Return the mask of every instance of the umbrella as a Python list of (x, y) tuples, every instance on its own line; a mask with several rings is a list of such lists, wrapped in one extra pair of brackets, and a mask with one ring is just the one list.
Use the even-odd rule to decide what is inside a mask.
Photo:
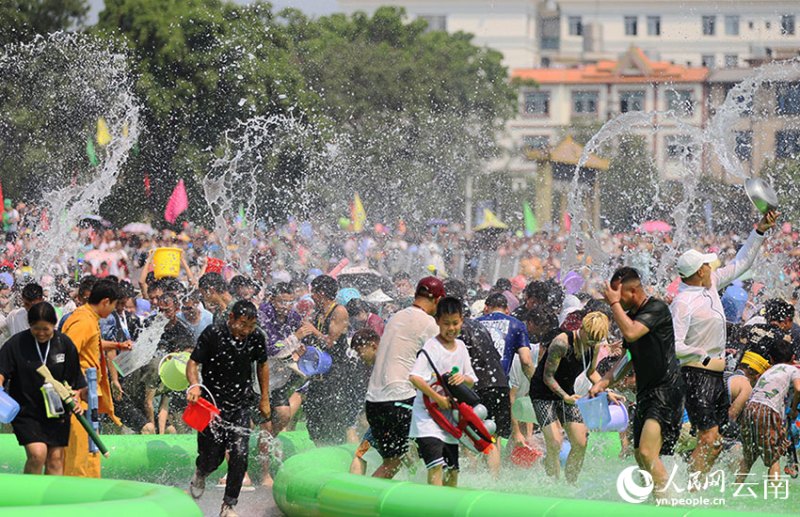
[(393, 300), (392, 298), (385, 294), (382, 289), (378, 289), (367, 296), (364, 300), (371, 303), (385, 303)]
[(343, 269), (337, 278), (340, 288), (353, 287), (357, 289), (361, 292), (373, 292), (378, 289), (386, 287), (392, 283), (378, 272), (366, 266), (351, 266)]
[(643, 223), (639, 226), (638, 231), (645, 233), (668, 233), (672, 231), (672, 226), (667, 223), (668, 222), (657, 220), (651, 220)]
[(98, 215), (82, 215), (80, 218), (81, 223), (88, 225), (92, 225), (106, 227), (111, 227), (111, 223), (107, 220), (104, 219)]
[(120, 229), (124, 232), (130, 233), (151, 234), (155, 233), (155, 231), (150, 224), (144, 223), (134, 222), (126, 225)]

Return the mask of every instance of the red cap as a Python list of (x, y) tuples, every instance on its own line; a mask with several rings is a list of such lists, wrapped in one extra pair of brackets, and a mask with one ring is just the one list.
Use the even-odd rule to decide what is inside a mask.
[(415, 295), (418, 296), (422, 296), (435, 299), (446, 296), (446, 293), (443, 282), (438, 278), (433, 276), (429, 276), (423, 278), (418, 282)]

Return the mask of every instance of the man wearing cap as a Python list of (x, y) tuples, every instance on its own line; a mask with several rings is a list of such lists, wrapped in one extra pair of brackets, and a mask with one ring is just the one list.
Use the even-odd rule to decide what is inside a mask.
[(416, 288), (413, 305), (397, 312), (387, 323), (378, 348), (375, 365), (370, 377), (366, 398), (366, 414), (374, 440), (374, 446), (383, 459), (383, 464), (373, 473), (375, 477), (392, 478), (398, 470), (402, 456), (408, 451), (408, 438), (411, 421), (411, 410), (416, 391), (408, 379), (418, 353), (426, 341), (438, 334), (439, 329), (433, 317), (439, 300), (445, 296), (445, 289), (441, 279), (430, 276), (419, 281)]
[(677, 267), (681, 280), (679, 290), (670, 307), (674, 325), (676, 354), (680, 362), (682, 375), (687, 388), (686, 409), (691, 423), (698, 433), (698, 446), (693, 452), (689, 471), (707, 474), (721, 450), (722, 441), (719, 431), (720, 426), (726, 423), (729, 403), (722, 374), (725, 366), (726, 324), (723, 307), (718, 292), (746, 272), (752, 265), (765, 238), (765, 233), (775, 225), (778, 214), (775, 210), (766, 213), (738, 252), (735, 259), (725, 266), (713, 271), (710, 264), (718, 259), (715, 253), (704, 254), (696, 250), (688, 250), (678, 259)]

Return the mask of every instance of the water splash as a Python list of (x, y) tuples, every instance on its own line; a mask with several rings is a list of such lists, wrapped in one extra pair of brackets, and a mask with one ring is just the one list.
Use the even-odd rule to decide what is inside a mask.
[[(44, 37), (38, 37), (31, 43), (7, 46), (0, 59), (0, 75), (4, 78), (2, 92), (14, 100), (0, 107), (0, 132), (7, 133), (14, 125), (11, 121), (21, 113), (34, 118), (45, 136), (29, 141), (18, 139), (11, 144), (19, 152), (40, 156), (33, 162), (24, 160), (19, 164), (25, 176), (39, 179), (38, 190), (48, 191), (43, 197), (43, 210), (47, 212), (34, 230), (36, 240), (43, 244), (29, 250), (28, 256), (35, 275), (40, 277), (48, 273), (55, 259), (61, 255), (74, 256), (80, 241), (71, 234), (83, 216), (96, 214), (101, 202), (110, 195), (129, 152), (139, 135), (139, 109), (133, 91), (133, 81), (124, 55), (114, 52), (106, 43), (84, 34), (68, 33), (55, 33)], [(96, 126), (101, 116), (107, 123), (112, 140), (102, 150), (98, 144), (97, 156), (100, 162), (97, 168), (91, 167), (83, 153), (88, 137), (93, 141)]]

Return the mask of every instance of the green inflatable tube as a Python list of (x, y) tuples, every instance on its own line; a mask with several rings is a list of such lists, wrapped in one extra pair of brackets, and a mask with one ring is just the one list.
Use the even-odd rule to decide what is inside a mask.
[(0, 514), (4, 517), (84, 517), (88, 515), (145, 515), (149, 517), (166, 517), (179, 515), (188, 517), (202, 516), (202, 512), (190, 497), (177, 488), (139, 482), (102, 479), (88, 479), (60, 476), (40, 476), (0, 474)]
[[(353, 456), (352, 447), (328, 447), (302, 453), (287, 460), (276, 476), (272, 494), (278, 506), (286, 514), (292, 516), (372, 516), (405, 517), (411, 515), (467, 517), (493, 517), (499, 515), (514, 517), (571, 517), (577, 515), (628, 517), (730, 517), (730, 511), (703, 508), (665, 507), (619, 503), (599, 500), (563, 499), (457, 488), (437, 487), (404, 481), (390, 481), (346, 473)], [(602, 455), (609, 456), (613, 449), (608, 446)], [(613, 443), (610, 436), (603, 439), (608, 444)]]
[[(186, 485), (193, 474), (196, 456), (196, 434), (183, 434), (181, 435), (103, 435), (103, 439), (110, 451), (110, 457), (101, 459), (103, 478), (134, 480), (165, 484)], [(18, 445), (14, 434), (0, 434), (0, 473), (22, 473), (25, 461), (24, 449)], [(279, 436), (283, 457), (288, 457), (315, 447), (305, 431), (283, 432)], [(251, 437), (251, 473), (258, 473), (260, 469), (259, 461), (252, 461), (258, 454), (256, 438)], [(4, 495), (0, 491), (0, 507)], [(219, 472), (224, 472), (224, 465)]]

